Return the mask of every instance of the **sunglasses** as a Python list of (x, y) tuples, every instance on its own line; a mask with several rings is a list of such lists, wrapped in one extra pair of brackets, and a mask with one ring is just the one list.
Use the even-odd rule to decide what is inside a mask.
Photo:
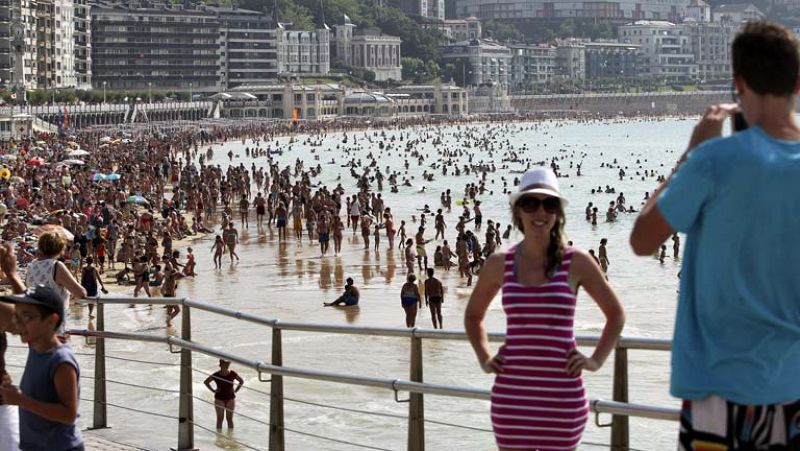
[(527, 196), (519, 200), (516, 204), (520, 209), (526, 213), (535, 213), (541, 205), (547, 214), (557, 214), (561, 206), (561, 202), (559, 198), (555, 197), (549, 197), (542, 199), (531, 196)]

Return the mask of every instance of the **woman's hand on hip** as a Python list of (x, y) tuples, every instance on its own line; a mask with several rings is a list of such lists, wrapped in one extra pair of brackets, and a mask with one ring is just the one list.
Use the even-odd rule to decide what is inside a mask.
[(570, 376), (579, 376), (584, 369), (593, 372), (598, 370), (601, 366), (594, 358), (584, 356), (577, 348), (573, 348), (567, 352), (567, 361), (565, 369)]

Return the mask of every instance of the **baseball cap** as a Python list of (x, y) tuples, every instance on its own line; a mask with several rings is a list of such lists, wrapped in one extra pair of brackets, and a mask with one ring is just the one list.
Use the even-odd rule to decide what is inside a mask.
[(57, 313), (63, 318), (65, 309), (64, 300), (56, 291), (49, 287), (42, 285), (37, 285), (29, 288), (25, 293), (14, 295), (1, 296), (0, 301), (15, 304), (21, 304), (38, 305), (43, 306)]
[(524, 195), (533, 194), (544, 194), (559, 198), (563, 206), (567, 206), (567, 200), (560, 194), (558, 181), (554, 172), (548, 168), (538, 167), (526, 171), (523, 175), (518, 191), (509, 195), (509, 201), (512, 206)]

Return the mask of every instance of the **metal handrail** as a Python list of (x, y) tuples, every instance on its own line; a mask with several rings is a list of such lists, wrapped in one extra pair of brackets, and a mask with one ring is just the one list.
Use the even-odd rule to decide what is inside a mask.
[[(483, 400), (491, 400), (491, 390), (438, 384), (422, 383), (404, 380), (350, 375), (339, 373), (271, 365), (262, 361), (247, 358), (228, 352), (220, 351), (210, 347), (171, 336), (163, 337), (134, 333), (109, 332), (71, 329), (69, 334), (78, 336), (163, 343), (173, 346), (198, 352), (212, 357), (225, 359), (244, 367), (248, 367), (260, 373), (362, 386), (414, 393)], [(604, 413), (662, 420), (677, 421), (679, 417), (679, 409), (618, 402), (597, 399), (590, 401), (590, 408), (595, 413)]]
[[(188, 450), (194, 447), (192, 377), (192, 352), (226, 359), (257, 371), (261, 382), (270, 382), (270, 417), (269, 450), (282, 451), (285, 446), (283, 434), (285, 430), (283, 415), (283, 376), (393, 390), (395, 402), (409, 402), (408, 427), (408, 451), (424, 451), (424, 394), (484, 400), (491, 399), (491, 393), (484, 389), (424, 383), (422, 339), (467, 340), (466, 332), (410, 328), (372, 327), (290, 322), (199, 301), (181, 298), (93, 297), (83, 301), (97, 304), (97, 330), (70, 330), (70, 334), (97, 338), (95, 349), (95, 409), (93, 423), (95, 428), (107, 427), (105, 359), (105, 339), (133, 340), (168, 344), (172, 353), (174, 347), (180, 349), (181, 361), (178, 442), (178, 450)], [(409, 380), (370, 377), (283, 366), (282, 335), (283, 331), (295, 331), (403, 338), (411, 340)], [(613, 375), (613, 401), (590, 400), (590, 408), (596, 414), (595, 423), (600, 427), (611, 426), (611, 449), (615, 451), (627, 451), (629, 447), (629, 416), (675, 421), (679, 419), (679, 409), (628, 403), (628, 349), (670, 351), (671, 340), (641, 337), (622, 337), (617, 343), (614, 354)], [(191, 311), (195, 309), (268, 327), (272, 330), (272, 356), (269, 364), (212, 348), (192, 341)], [(182, 305), (180, 338), (172, 336), (164, 337), (132, 333), (105, 331), (105, 304), (152, 305)], [(576, 341), (579, 346), (595, 345), (600, 339), (596, 336), (577, 336)], [(601, 412), (613, 415), (611, 423), (600, 424), (598, 416)], [(490, 333), (490, 341), (503, 341), (506, 336), (502, 333)], [(397, 394), (401, 391), (410, 393), (408, 399), (401, 400)], [(262, 373), (270, 375), (269, 379), (262, 379)]]
[[(204, 311), (287, 331), (296, 331), (389, 337), (417, 338), (447, 340), (466, 340), (467, 336), (465, 331), (450, 330), (446, 331), (438, 329), (356, 326), (282, 321), (278, 319), (250, 313), (195, 300), (184, 298), (162, 298), (99, 297), (85, 299), (84, 301), (107, 304), (132, 304), (181, 305)], [(622, 336), (618, 341), (617, 348), (624, 349), (671, 351), (671, 340), (658, 338), (636, 337), (628, 337)], [(596, 345), (599, 340), (599, 336), (581, 335), (576, 335), (576, 343), (581, 346), (589, 346)], [(489, 341), (494, 342), (503, 342), (506, 337), (506, 333), (488, 333)]]

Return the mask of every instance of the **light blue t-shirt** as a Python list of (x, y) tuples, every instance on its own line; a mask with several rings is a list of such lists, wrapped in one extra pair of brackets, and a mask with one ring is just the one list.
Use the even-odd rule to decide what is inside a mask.
[(700, 399), (713, 394), (738, 404), (753, 405), (782, 403), (800, 399), (800, 142), (779, 141), (754, 127), (725, 138), (711, 140), (692, 151), (656, 202), (661, 212), (673, 229), (687, 234), (680, 284), (680, 293), (673, 341), (671, 391), (673, 396), (684, 399)]

